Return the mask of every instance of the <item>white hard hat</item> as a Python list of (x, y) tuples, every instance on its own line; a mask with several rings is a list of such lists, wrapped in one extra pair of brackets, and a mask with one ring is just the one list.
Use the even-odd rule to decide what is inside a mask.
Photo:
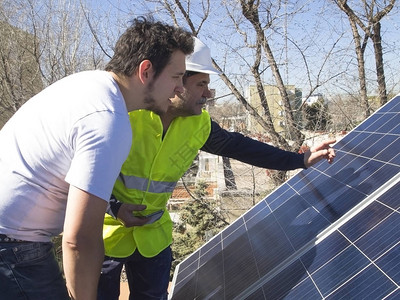
[(209, 74), (220, 74), (221, 72), (214, 68), (212, 64), (211, 53), (210, 49), (202, 42), (198, 38), (194, 37), (195, 42), (194, 49), (193, 53), (186, 57), (186, 70), (191, 71)]

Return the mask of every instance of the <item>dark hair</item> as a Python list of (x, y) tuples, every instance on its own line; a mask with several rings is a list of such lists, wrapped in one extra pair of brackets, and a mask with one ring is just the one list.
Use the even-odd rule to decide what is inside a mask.
[(192, 54), (194, 47), (194, 40), (192, 36), (188, 31), (159, 22), (150, 21), (143, 17), (132, 20), (132, 25), (123, 33), (116, 43), (113, 56), (105, 68), (106, 71), (110, 71), (127, 76), (130, 76), (136, 72), (140, 64), (144, 60), (150, 60), (153, 66), (155, 74), (154, 75), (155, 79), (161, 73), (170, 60), (172, 53), (179, 49), (186, 55)]

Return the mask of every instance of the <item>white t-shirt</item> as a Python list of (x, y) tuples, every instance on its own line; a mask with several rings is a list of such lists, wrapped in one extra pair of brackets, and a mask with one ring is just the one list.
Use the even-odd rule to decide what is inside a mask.
[(68, 190), (70, 184), (108, 201), (114, 184), (123, 163), (128, 155), (132, 140), (132, 134), (127, 109), (122, 95), (117, 84), (108, 71), (87, 71), (69, 76), (53, 84), (25, 103), (6, 124), (0, 132), (0, 232), (19, 239), (33, 241), (49, 241), (51, 237), (61, 233), (63, 228)]

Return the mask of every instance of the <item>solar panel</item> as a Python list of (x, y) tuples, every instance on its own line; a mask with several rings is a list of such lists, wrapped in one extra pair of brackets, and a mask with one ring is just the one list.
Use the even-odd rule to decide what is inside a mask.
[(399, 94), (333, 146), (337, 154), (332, 166), (323, 161), (306, 170), (301, 171), (278, 188), (178, 265), (175, 271), (171, 295), (172, 299), (363, 299), (400, 299), (400, 151), (400, 96)]

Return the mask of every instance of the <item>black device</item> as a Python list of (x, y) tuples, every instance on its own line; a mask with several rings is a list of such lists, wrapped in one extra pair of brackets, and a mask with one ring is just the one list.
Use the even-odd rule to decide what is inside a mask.
[(148, 215), (141, 217), (147, 220), (148, 221), (144, 224), (151, 224), (160, 219), (163, 214), (164, 211), (162, 210), (158, 210), (160, 211), (157, 211)]

